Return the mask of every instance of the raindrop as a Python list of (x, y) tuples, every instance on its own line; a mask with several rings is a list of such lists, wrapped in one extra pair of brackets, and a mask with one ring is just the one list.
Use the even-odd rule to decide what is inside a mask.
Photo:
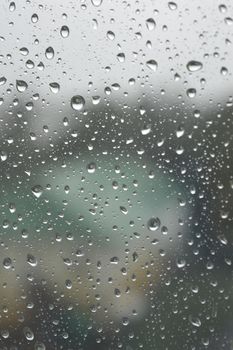
[(52, 47), (48, 47), (45, 52), (45, 57), (50, 60), (53, 59), (54, 55), (54, 49)]
[(85, 255), (84, 254), (80, 249), (78, 249), (75, 254), (76, 254), (77, 257), (81, 257)]
[(6, 269), (10, 269), (12, 266), (12, 262), (11, 258), (7, 257), (5, 259), (4, 257), (3, 263), (3, 267)]
[(93, 28), (95, 30), (99, 29), (98, 28), (98, 21), (95, 19), (92, 20)]
[(39, 18), (38, 17), (38, 16), (35, 12), (31, 17), (32, 24), (33, 23), (37, 23)]
[(7, 339), (8, 338), (10, 334), (8, 330), (1, 330), (1, 336), (5, 339)]
[(226, 24), (230, 26), (233, 25), (233, 19), (230, 17), (226, 17), (224, 20)]
[(9, 206), (9, 210), (12, 214), (13, 213), (16, 211), (16, 207), (14, 203), (10, 203)]
[(43, 191), (43, 190), (42, 186), (38, 185), (34, 185), (36, 186), (32, 187), (32, 192), (36, 198), (38, 198), (42, 195)]
[(92, 100), (93, 105), (98, 105), (101, 99), (101, 97), (99, 96), (94, 96), (93, 95)]
[(115, 296), (119, 298), (121, 295), (121, 293), (119, 289), (117, 288), (115, 288), (114, 292)]
[(11, 12), (15, 11), (16, 7), (15, 2), (11, 2), (9, 5), (9, 11)]
[(129, 324), (129, 318), (125, 317), (122, 319), (122, 323), (124, 326), (128, 326)]
[(207, 271), (208, 270), (212, 270), (214, 267), (214, 265), (212, 261), (208, 261), (206, 264)]
[(221, 4), (220, 6), (219, 4), (219, 9), (220, 13), (224, 13), (227, 12), (227, 8), (225, 4)]
[(176, 137), (179, 138), (183, 136), (184, 135), (184, 131), (185, 131), (183, 127), (180, 126), (176, 131)]
[(46, 348), (44, 344), (45, 343), (40, 342), (36, 342), (34, 348), (34, 350), (46, 350)]
[(118, 264), (119, 262), (119, 258), (115, 256), (111, 258), (110, 261), (111, 264)]
[(161, 224), (160, 220), (157, 216), (156, 218), (150, 218), (147, 224), (147, 226), (150, 231), (154, 231), (158, 230)]
[(190, 323), (194, 326), (196, 327), (200, 327), (201, 325), (201, 321), (198, 317), (194, 317), (190, 315), (189, 318)]
[(158, 66), (158, 64), (155, 60), (151, 59), (152, 60), (148, 60), (146, 63), (147, 67), (151, 70), (155, 72), (157, 70)]
[(34, 62), (30, 60), (27, 60), (26, 63), (25, 62), (27, 68), (29, 69), (33, 69), (34, 67)]
[(95, 173), (96, 169), (96, 164), (93, 162), (92, 162), (87, 165), (87, 169), (88, 173), (92, 174)]
[(181, 258), (177, 258), (176, 260), (176, 264), (178, 268), (182, 268), (185, 267), (186, 263), (186, 261), (185, 260)]
[(27, 83), (25, 81), (21, 80), (16, 80), (16, 86), (17, 90), (21, 93), (25, 92), (28, 87)]
[(4, 151), (0, 151), (0, 157), (1, 161), (6, 161), (6, 160), (8, 156), (6, 152)]
[(76, 95), (71, 98), (71, 106), (74, 110), (81, 111), (84, 107), (85, 103), (85, 99), (81, 96), (80, 95)]
[(141, 134), (145, 136), (146, 135), (148, 135), (151, 131), (151, 126), (149, 125), (147, 126), (146, 126), (141, 130)]
[(69, 35), (69, 27), (65, 25), (63, 25), (60, 30), (60, 33), (63, 38), (67, 38)]
[(135, 251), (132, 255), (133, 259), (133, 262), (137, 262), (138, 260), (138, 255)]
[(30, 266), (34, 267), (37, 266), (37, 261), (36, 256), (35, 258), (32, 254), (28, 254), (27, 257), (27, 262)]
[(44, 70), (44, 65), (41, 61), (37, 66), (38, 70), (40, 70), (40, 71)]
[(27, 340), (32, 341), (34, 338), (34, 334), (30, 328), (28, 327), (24, 327), (23, 331), (24, 335), (25, 336)]
[(222, 67), (220, 71), (220, 73), (224, 76), (226, 76), (228, 73), (228, 69), (226, 67)]
[(125, 61), (125, 54), (123, 53), (119, 53), (117, 56), (118, 61), (122, 63)]
[(0, 86), (5, 84), (7, 80), (6, 78), (2, 76), (1, 78), (0, 76)]
[(155, 29), (156, 25), (156, 24), (153, 18), (148, 18), (146, 21), (146, 25), (148, 30), (151, 31)]
[(114, 32), (110, 31), (108, 31), (107, 34), (107, 38), (110, 40), (114, 40), (115, 39), (115, 35)]
[(60, 89), (60, 85), (58, 83), (54, 82), (53, 82), (49, 84), (51, 92), (55, 93), (54, 94), (58, 93)]
[(25, 47), (23, 47), (20, 49), (20, 53), (24, 56), (27, 56), (29, 54), (29, 50)]
[(218, 238), (222, 244), (227, 245), (228, 243), (228, 241), (224, 234), (220, 234), (218, 237)]
[(196, 89), (194, 88), (189, 88), (186, 92), (188, 97), (190, 98), (194, 98), (196, 95)]
[(102, 4), (103, 0), (91, 0), (91, 3), (96, 7), (98, 7)]
[(220, 217), (223, 219), (227, 219), (229, 215), (229, 212), (225, 211), (226, 210), (221, 210), (220, 213)]
[(192, 60), (188, 62), (186, 66), (189, 71), (191, 72), (195, 72), (201, 70), (203, 68), (203, 64), (199, 61)]
[(177, 4), (174, 2), (168, 2), (168, 6), (170, 10), (176, 10), (177, 8)]
[(124, 214), (126, 215), (128, 212), (128, 211), (124, 206), (120, 206), (120, 211)]
[(72, 287), (72, 281), (68, 279), (65, 281), (65, 284), (67, 289), (71, 289)]
[(225, 258), (224, 260), (227, 265), (230, 266), (232, 265), (232, 262), (230, 258)]

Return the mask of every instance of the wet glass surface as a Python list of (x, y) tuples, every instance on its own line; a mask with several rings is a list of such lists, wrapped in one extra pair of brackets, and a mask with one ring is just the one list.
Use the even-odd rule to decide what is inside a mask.
[(232, 142), (233, 120), (233, 3), (205, 0), (167, 2), (148, 0), (133, 1), (103, 0), (20, 0), (13, 2), (2, 0), (0, 4), (1, 15), (0, 38), (0, 262), (0, 349), (21, 350), (93, 350), (138, 350), (172, 350), (233, 349), (233, 271), (232, 267), (233, 219), (232, 198), (233, 184)]

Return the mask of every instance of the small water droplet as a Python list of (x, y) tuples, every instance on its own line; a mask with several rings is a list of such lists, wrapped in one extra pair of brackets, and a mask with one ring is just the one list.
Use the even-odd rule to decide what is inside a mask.
[(226, 24), (230, 26), (233, 25), (233, 19), (230, 17), (226, 17), (224, 20)]
[(232, 265), (232, 262), (230, 258), (225, 258), (224, 260), (227, 265), (230, 266)]
[(38, 16), (35, 12), (31, 17), (32, 24), (33, 23), (37, 23), (39, 18), (38, 17)]
[(181, 126), (177, 128), (176, 133), (176, 137), (179, 138), (183, 136), (185, 131), (183, 127)]
[[(127, 317), (123, 317), (122, 322), (122, 323), (124, 326), (128, 326), (129, 324), (129, 318)], [(127, 347), (125, 348), (128, 350), (132, 349), (130, 346), (130, 349), (127, 349)], [(132, 339), (132, 336), (131, 337)]]
[(128, 211), (124, 206), (120, 206), (120, 210), (125, 216), (128, 212)]
[(119, 53), (117, 56), (118, 61), (121, 63), (123, 63), (125, 60), (125, 54), (123, 53)]
[(198, 71), (203, 68), (203, 64), (199, 61), (192, 60), (188, 62), (186, 66), (187, 68), (190, 72), (194, 72)]
[(25, 47), (21, 47), (23, 48), (20, 48), (20, 52), (23, 56), (27, 56), (29, 54), (29, 50)]
[(226, 76), (228, 73), (228, 69), (225, 67), (221, 67), (220, 73), (224, 76)]
[(69, 27), (65, 25), (63, 25), (60, 30), (60, 33), (63, 38), (67, 38), (68, 37), (70, 32), (69, 31)]
[(34, 67), (35, 66), (33, 61), (29, 60), (27, 60), (25, 64), (28, 69), (33, 69)]
[(45, 343), (40, 342), (36, 342), (34, 348), (34, 350), (46, 350), (46, 348), (44, 344)]
[(135, 251), (132, 255), (133, 259), (133, 262), (137, 262), (138, 260), (138, 255)]
[(17, 90), (21, 93), (25, 92), (28, 87), (27, 83), (25, 81), (21, 80), (16, 80), (16, 86)]
[(201, 321), (198, 317), (194, 317), (190, 315), (189, 318), (190, 323), (194, 326), (196, 327), (200, 327), (201, 325)]
[(189, 88), (186, 92), (187, 96), (190, 98), (194, 98), (196, 95), (196, 89), (194, 88)]
[(118, 264), (119, 262), (119, 258), (115, 256), (111, 258), (110, 261), (111, 264)]
[(9, 337), (10, 334), (8, 330), (4, 329), (3, 330), (2, 329), (0, 333), (1, 335), (4, 339), (10, 338)]
[(60, 85), (58, 83), (54, 82), (53, 82), (49, 84), (51, 92), (55, 93), (54, 94), (58, 93), (60, 89)]
[(148, 30), (151, 31), (155, 29), (156, 25), (156, 24), (153, 18), (148, 18), (146, 21), (146, 25)]
[(67, 289), (71, 289), (72, 287), (72, 281), (68, 279), (65, 281), (65, 284)]
[(208, 261), (206, 265), (207, 270), (212, 270), (214, 267), (214, 265), (212, 261)]
[(168, 6), (170, 10), (176, 10), (177, 8), (177, 4), (174, 2), (168, 2)]
[(1, 77), (0, 78), (0, 86), (4, 85), (6, 83), (7, 79), (3, 76)]
[(151, 131), (151, 125), (149, 125), (145, 126), (141, 131), (141, 134), (145, 136), (146, 135), (148, 135)]
[(24, 327), (23, 330), (24, 336), (25, 336), (27, 340), (32, 341), (34, 338), (34, 334), (30, 328), (28, 327)]
[(227, 219), (229, 215), (229, 212), (225, 211), (226, 210), (221, 210), (220, 213), (220, 217), (223, 219)]
[(218, 8), (219, 8), (220, 13), (224, 13), (227, 12), (227, 8), (225, 4), (220, 4)]
[(85, 103), (85, 99), (81, 96), (80, 95), (76, 95), (71, 98), (71, 106), (74, 110), (81, 111), (84, 107)]
[(228, 241), (224, 234), (220, 234), (218, 237), (219, 240), (222, 244), (227, 245), (228, 243)]
[(178, 268), (182, 268), (185, 267), (186, 263), (186, 261), (182, 258), (177, 258), (176, 260), (176, 264)]
[(16, 212), (16, 207), (14, 203), (9, 203), (9, 209), (10, 213), (12, 213)]
[(92, 174), (95, 173), (96, 169), (96, 164), (93, 162), (92, 162), (87, 165), (87, 169), (88, 173)]
[(119, 298), (121, 295), (121, 293), (119, 289), (117, 288), (115, 288), (114, 292), (115, 296)]
[(91, 0), (91, 3), (96, 7), (98, 7), (102, 4), (103, 0)]
[(157, 216), (156, 218), (150, 218), (147, 224), (147, 226), (150, 231), (154, 231), (158, 230), (161, 224), (160, 220)]
[(114, 40), (115, 39), (115, 35), (114, 32), (110, 31), (108, 31), (107, 34), (107, 38), (110, 40)]
[(151, 59), (152, 60), (148, 60), (146, 63), (147, 67), (151, 70), (155, 72), (157, 70), (158, 66), (158, 64), (155, 60)]
[(8, 156), (6, 152), (4, 151), (0, 151), (0, 157), (1, 161), (6, 161), (6, 160)]
[(11, 12), (15, 11), (16, 7), (15, 2), (11, 2), (9, 5), (9, 11)]
[(34, 185), (36, 186), (33, 186), (31, 190), (32, 190), (32, 192), (36, 198), (38, 198), (42, 195), (43, 191), (43, 190), (42, 186), (38, 185)]
[(99, 96), (94, 96), (93, 95), (92, 100), (93, 105), (98, 105), (101, 99), (101, 97)]
[(53, 59), (54, 55), (54, 49), (52, 47), (48, 47), (45, 52), (45, 57), (50, 60)]
[(34, 267), (37, 266), (37, 261), (36, 256), (35, 258), (32, 254), (28, 254), (27, 257), (27, 262), (30, 266)]
[(10, 269), (12, 266), (12, 262), (11, 258), (7, 257), (5, 259), (4, 257), (3, 263), (3, 267), (6, 269)]

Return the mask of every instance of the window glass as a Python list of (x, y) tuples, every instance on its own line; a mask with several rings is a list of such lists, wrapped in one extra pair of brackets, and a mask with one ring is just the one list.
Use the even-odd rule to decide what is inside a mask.
[(184, 1), (128, 0), (0, 0), (0, 53), (0, 350), (94, 350), (170, 350), (233, 349), (232, 245), (233, 241), (233, 165), (232, 161), (233, 103), (233, 3), (229, 0)]

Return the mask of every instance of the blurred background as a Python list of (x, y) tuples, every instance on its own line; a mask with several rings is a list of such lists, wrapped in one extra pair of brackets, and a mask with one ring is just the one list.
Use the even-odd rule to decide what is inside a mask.
[(233, 188), (232, 138), (233, 86), (233, 2), (213, 0), (188, 2), (183, 0), (173, 2), (149, 0), (132, 1), (104, 0), (22, 0), (14, 1), (2, 0), (0, 4), (1, 13), (0, 38), (0, 217), (0, 349), (21, 350), (93, 350), (128, 350), (233, 349), (233, 271), (232, 264), (233, 222), (232, 194)]

